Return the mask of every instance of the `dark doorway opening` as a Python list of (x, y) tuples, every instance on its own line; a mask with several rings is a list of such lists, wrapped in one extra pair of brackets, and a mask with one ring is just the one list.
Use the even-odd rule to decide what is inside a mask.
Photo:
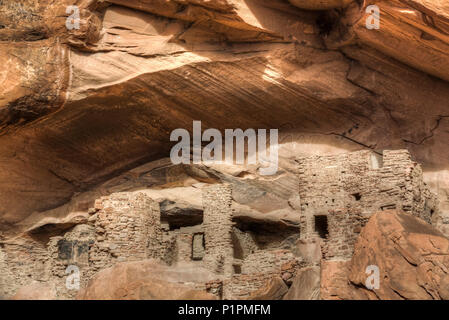
[(359, 193), (356, 193), (352, 194), (352, 195), (356, 201), (360, 201), (362, 197), (363, 196)]
[(328, 234), (328, 220), (326, 215), (319, 215), (315, 216), (315, 232), (318, 233), (319, 236), (324, 239), (327, 238)]

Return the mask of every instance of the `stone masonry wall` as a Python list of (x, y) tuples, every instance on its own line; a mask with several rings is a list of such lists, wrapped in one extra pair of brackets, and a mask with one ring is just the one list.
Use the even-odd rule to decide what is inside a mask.
[(67, 288), (66, 283), (66, 279), (68, 275), (67, 268), (70, 266), (75, 266), (79, 272), (80, 287), (84, 287), (95, 273), (98, 270), (94, 269), (90, 253), (95, 241), (95, 230), (93, 226), (85, 224), (80, 224), (71, 229), (62, 236), (51, 237), (47, 245), (47, 250), (50, 258), (51, 278), (54, 281), (57, 295), (62, 298), (73, 298), (77, 294), (77, 290)]
[(401, 150), (396, 151), (386, 151), (384, 158), (384, 163), (385, 171), (383, 171), (383, 176), (396, 176), (397, 178), (401, 177), (404, 181), (403, 185), (396, 179), (396, 183), (402, 187), (404, 192), (401, 198), (403, 206), (398, 208), (410, 213), (430, 223), (432, 222), (432, 217), (436, 212), (438, 207), (437, 198), (430, 190), (423, 180), (423, 172), (421, 166), (415, 162), (411, 162), (411, 156), (407, 151)]
[[(327, 257), (347, 257), (350, 253), (354, 235), (343, 226), (347, 224), (349, 230), (353, 221), (358, 228), (358, 219), (366, 219), (376, 212), (382, 210), (396, 208), (412, 214), (428, 222), (432, 213), (436, 210), (436, 199), (423, 182), (421, 168), (417, 163), (413, 162), (407, 150), (396, 150), (384, 152), (382, 157), (370, 151), (361, 151), (329, 156), (317, 156), (298, 159), (300, 188), (299, 192), (301, 207), (301, 238), (305, 240), (315, 237), (322, 237), (316, 227), (316, 216), (327, 216), (333, 211), (333, 217), (327, 217), (328, 230)], [(340, 229), (340, 223), (345, 231), (335, 232), (337, 225)], [(350, 217), (335, 218), (343, 212)], [(332, 240), (337, 243), (331, 245)], [(357, 217), (350, 216), (356, 213)]]
[(191, 261), (192, 259), (192, 251), (193, 235), (191, 234), (183, 233), (178, 235), (177, 240), (177, 255), (178, 261)]
[[(108, 253), (111, 258), (107, 260), (127, 261), (140, 260), (148, 258), (161, 258), (162, 244), (162, 232), (160, 224), (160, 214), (158, 203), (142, 193), (116, 193), (96, 201), (96, 209), (100, 209), (96, 216), (95, 226), (96, 236), (96, 242), (99, 251), (103, 251)], [(103, 254), (101, 259), (104, 261)]]
[(203, 207), (204, 209), (203, 224), (205, 236), (205, 251), (204, 262), (206, 267), (217, 274), (232, 275), (233, 271), (233, 254), (232, 233), (233, 221), (232, 223), (231, 192), (231, 188), (227, 185), (213, 185), (204, 189), (203, 194)]
[[(277, 263), (276, 267), (268, 268), (267, 266), (263, 272), (255, 272), (247, 274), (236, 274), (223, 281), (223, 299), (246, 299), (254, 292), (265, 286), (273, 277), (281, 277), (286, 283), (291, 284), (296, 275), (298, 270), (304, 265), (304, 263), (295, 258), (290, 259), (289, 254), (279, 252), (277, 254), (273, 254), (279, 259), (276, 259)], [(273, 255), (267, 254), (272, 257)], [(252, 271), (256, 271), (254, 268)], [(283, 261), (283, 263), (279, 262)]]
[(265, 285), (276, 273), (260, 273), (258, 274), (243, 274), (233, 275), (230, 279), (226, 279), (223, 284), (223, 299), (231, 300), (232, 299), (245, 299), (249, 297), (251, 293), (259, 289)]
[(355, 243), (360, 233), (362, 228), (367, 223), (368, 218), (362, 216), (358, 210), (354, 209), (349, 209), (347, 210), (337, 210), (329, 212), (328, 219), (329, 226), (328, 231), (328, 237), (324, 242), (322, 246), (322, 254), (324, 259), (328, 260), (335, 259), (348, 260), (352, 258)]
[(160, 225), (160, 215), (158, 203), (141, 193), (117, 193), (97, 200), (88, 224), (79, 224), (57, 236), (51, 236), (46, 240), (38, 240), (36, 235), (25, 236), (1, 243), (0, 264), (0, 296), (12, 296), (19, 287), (29, 284), (32, 280), (51, 283), (56, 290), (58, 297), (63, 299), (72, 298), (77, 294), (77, 290), (68, 290), (65, 282), (68, 275), (67, 266), (75, 266), (79, 270), (81, 287), (85, 286), (89, 280), (95, 273), (120, 261), (129, 261), (142, 260), (150, 258), (161, 258), (164, 253)]
[(282, 265), (288, 262), (296, 261), (299, 259), (294, 256), (290, 250), (278, 249), (280, 250), (259, 250), (249, 255), (243, 262), (241, 268), (242, 274), (263, 273), (275, 272), (279, 272)]
[[(273, 277), (281, 277), (287, 284), (291, 283), (298, 269), (308, 263), (316, 263), (315, 256), (307, 262), (301, 255), (278, 245), (260, 247), (252, 233), (239, 230), (233, 225), (232, 190), (228, 184), (216, 184), (203, 188), (203, 223), (172, 230), (161, 226), (159, 204), (141, 192), (116, 193), (96, 200), (94, 208), (89, 209), (90, 217), (87, 222), (73, 227), (67, 226), (52, 234), (29, 234), (19, 238), (0, 241), (0, 297), (12, 296), (18, 288), (33, 281), (47, 282), (53, 285), (59, 298), (73, 298), (77, 291), (66, 289), (67, 267), (73, 265), (80, 269), (81, 288), (99, 271), (121, 261), (135, 261), (154, 258), (171, 265), (178, 263), (192, 263), (204, 266), (217, 275), (216, 281), (195, 284), (225, 299), (247, 298)], [(354, 244), (361, 230), (371, 215), (380, 210), (397, 208), (430, 222), (437, 206), (436, 199), (423, 182), (421, 167), (410, 159), (410, 155), (406, 150), (384, 151), (383, 156), (366, 151), (322, 157), (310, 157), (298, 159), (299, 176), (300, 236), (302, 243), (319, 240), (322, 258), (329, 260), (348, 260), (352, 256)]]
[(8, 297), (14, 294), (18, 288), (33, 281), (49, 281), (51, 277), (50, 266), (50, 258), (45, 246), (39, 243), (35, 243), (32, 239), (26, 238), (21, 238), (17, 239), (13, 239), (3, 243), (0, 249), (0, 297)]

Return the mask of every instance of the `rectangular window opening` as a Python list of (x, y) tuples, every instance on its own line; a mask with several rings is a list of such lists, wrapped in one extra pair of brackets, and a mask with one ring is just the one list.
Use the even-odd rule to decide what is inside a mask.
[(326, 215), (318, 215), (314, 217), (315, 219), (315, 231), (320, 237), (321, 238), (326, 239), (328, 236), (328, 220)]

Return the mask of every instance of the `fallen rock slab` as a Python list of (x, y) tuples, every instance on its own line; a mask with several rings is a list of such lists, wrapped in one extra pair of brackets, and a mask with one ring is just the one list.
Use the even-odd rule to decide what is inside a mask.
[(159, 264), (152, 260), (119, 263), (112, 267), (101, 271), (90, 281), (86, 288), (78, 294), (77, 299), (82, 300), (213, 300), (217, 297), (197, 287), (211, 279), (207, 271), (201, 268), (178, 267), (170, 267)]

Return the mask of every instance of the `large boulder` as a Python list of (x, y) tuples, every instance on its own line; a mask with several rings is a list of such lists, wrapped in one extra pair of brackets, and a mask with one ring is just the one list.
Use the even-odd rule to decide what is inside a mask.
[(279, 277), (273, 277), (261, 288), (252, 293), (248, 299), (251, 300), (281, 300), (283, 296), (288, 292), (288, 288), (284, 281)]
[(380, 279), (379, 289), (372, 290), (378, 299), (449, 299), (449, 240), (442, 233), (423, 221), (408, 214), (391, 211), (376, 213), (364, 228), (355, 246), (355, 251), (350, 267), (349, 280), (358, 287), (364, 287), (367, 278), (366, 269), (370, 265), (379, 267)]
[[(378, 299), (382, 300), (399, 299), (417, 299), (421, 300), (434, 299), (449, 299), (449, 239), (433, 227), (420, 219), (405, 213), (393, 211), (385, 211), (373, 215), (362, 231), (356, 243), (353, 257), (351, 261), (323, 261), (321, 273), (321, 298), (326, 299)], [(378, 285), (369, 291), (366, 284), (375, 284), (376, 266), (379, 272)]]
[(203, 290), (197, 289), (197, 287), (203, 285), (213, 278), (205, 269), (188, 266), (170, 267), (162, 265), (152, 260), (146, 260), (140, 261), (119, 263), (107, 269), (100, 271), (78, 295), (76, 299), (87, 300), (179, 300), (213, 300), (217, 297)]
[(318, 300), (320, 297), (320, 268), (316, 266), (312, 267), (307, 267), (299, 270), (291, 286), (286, 294), (283, 298), (285, 300)]
[(321, 263), (321, 272), (320, 295), (321, 299), (326, 300), (362, 300), (375, 299), (375, 295), (371, 291), (365, 290), (360, 290), (348, 281), (350, 261), (322, 261)]

